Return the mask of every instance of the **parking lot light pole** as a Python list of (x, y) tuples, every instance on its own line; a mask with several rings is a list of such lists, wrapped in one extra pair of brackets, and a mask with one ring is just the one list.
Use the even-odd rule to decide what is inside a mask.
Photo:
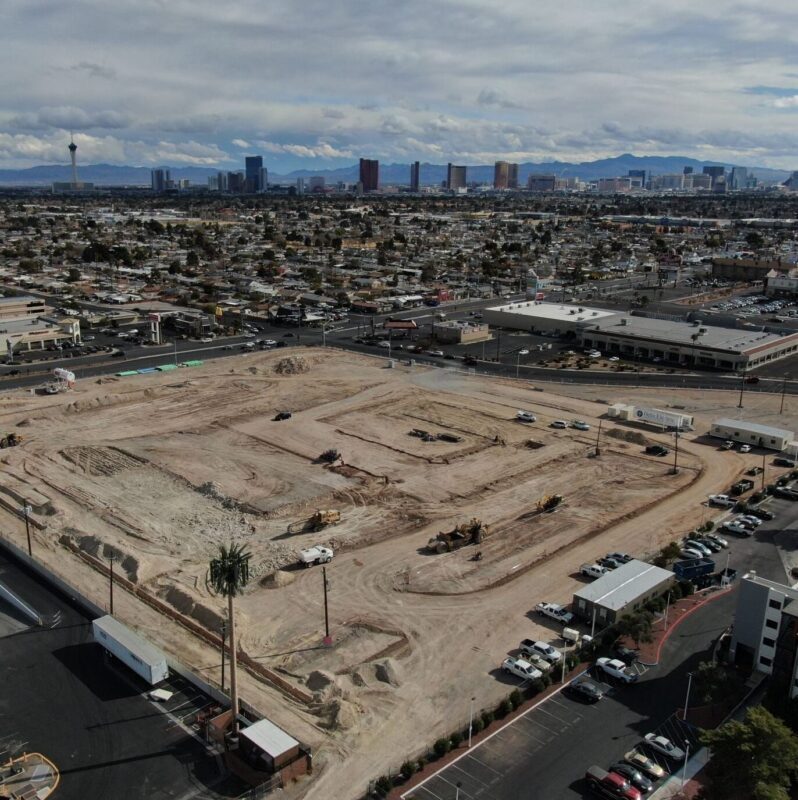
[(474, 713), (474, 704), (475, 698), (473, 695), (470, 700), (469, 726), (468, 729), (468, 748), (470, 748), (472, 743), (473, 717)]
[(678, 428), (674, 433), (675, 446), (674, 449), (674, 462), (673, 466), (671, 470), (671, 474), (678, 474), (678, 452), (679, 432)]
[(27, 546), (28, 552), (29, 557), (32, 557), (32, 552), (30, 532), (29, 519), (29, 515), (33, 508), (27, 503), (21, 508), (24, 516), (26, 529)]
[(683, 789), (686, 782), (686, 773), (687, 765), (689, 754), (689, 742), (685, 742), (685, 752), (681, 784)]
[(665, 629), (667, 632), (668, 620), (669, 606), (671, 598), (671, 594), (670, 590), (667, 594), (665, 614), (664, 617), (664, 631)]
[(683, 716), (683, 720), (686, 721), (687, 717), (692, 680), (693, 674), (692, 672), (688, 672), (688, 683)]
[(766, 469), (766, 453), (763, 453), (762, 462), (761, 485), (761, 491), (763, 492), (765, 491)]

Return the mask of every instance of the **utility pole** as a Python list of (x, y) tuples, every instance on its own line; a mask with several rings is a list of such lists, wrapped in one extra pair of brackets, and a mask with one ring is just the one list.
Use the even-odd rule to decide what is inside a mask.
[(600, 417), (596, 441), (595, 454), (597, 457), (600, 456), (600, 448), (599, 444), (602, 424), (603, 421)]
[(28, 553), (29, 557), (32, 557), (32, 552), (30, 531), (29, 522), (29, 515), (33, 508), (27, 503), (23, 506), (22, 511), (24, 515), (26, 530), (27, 545)]
[(116, 556), (112, 554), (109, 557), (110, 568), (109, 571), (109, 613), (112, 617), (114, 613), (113, 587), (114, 585), (114, 573), (113, 569)]
[(785, 396), (786, 388), (786, 376), (783, 381), (781, 396), (781, 401), (779, 414), (781, 415), (783, 412)]
[(762, 461), (761, 484), (761, 491), (764, 492), (765, 490), (766, 468), (766, 453), (763, 453)]
[(743, 396), (745, 384), (745, 375), (743, 372), (741, 375), (740, 393), (738, 405), (738, 408), (743, 408)]
[(497, 329), (497, 334), (496, 357), (496, 361), (499, 362), (500, 360), (500, 351), (501, 331)]
[(671, 470), (671, 474), (678, 474), (678, 452), (679, 432), (678, 428), (674, 433), (675, 442), (674, 453), (674, 462), (673, 466)]
[(332, 643), (332, 639), (330, 635), (329, 628), (328, 597), (328, 583), (326, 573), (326, 566), (322, 566), (322, 570), (323, 580), (324, 600), (325, 630), (324, 644), (329, 647)]

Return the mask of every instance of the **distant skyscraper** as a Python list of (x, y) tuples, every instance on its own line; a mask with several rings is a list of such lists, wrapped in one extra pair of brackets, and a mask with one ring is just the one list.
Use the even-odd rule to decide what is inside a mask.
[(704, 175), (708, 175), (711, 177), (713, 186), (717, 181), (718, 179), (725, 176), (725, 168), (722, 166), (704, 166), (702, 172)]
[(518, 189), (519, 185), (519, 165), (516, 163), (508, 163), (508, 183), (507, 188), (513, 190)]
[(448, 162), (447, 169), (447, 173), (446, 188), (450, 190), (455, 190), (465, 188), (467, 181), (467, 170), (466, 166), (458, 166)]
[(246, 193), (256, 193), (261, 191), (261, 171), (263, 168), (263, 160), (261, 156), (249, 156), (245, 158)]
[(683, 175), (688, 175), (693, 174), (694, 170), (692, 166), (685, 166), (683, 170)]
[(160, 168), (151, 170), (151, 188), (153, 192), (162, 193), (172, 186), (170, 170)]
[(359, 181), (363, 186), (364, 192), (373, 191), (377, 191), (379, 187), (379, 160), (374, 160), (361, 158), (359, 169)]
[(639, 182), (641, 187), (645, 187), (646, 183), (646, 171), (644, 170), (632, 169), (628, 171), (628, 177), (633, 179), (633, 183)]
[(556, 186), (556, 176), (553, 174), (530, 174), (527, 181), (527, 188), (531, 191), (539, 192), (544, 191), (553, 191)]
[(259, 192), (266, 192), (268, 188), (268, 168), (260, 168), (260, 179)]
[(420, 161), (416, 161), (411, 164), (410, 171), (410, 188), (412, 192), (418, 192), (420, 188)]
[(325, 178), (322, 176), (312, 176), (309, 180), (309, 184), (308, 184), (310, 192), (323, 192), (325, 188)]
[(739, 190), (747, 188), (748, 178), (747, 169), (743, 167), (733, 167), (730, 174), (728, 188), (732, 190)]
[(296, 190), (297, 194), (302, 195), (305, 193), (305, 182), (303, 178), (300, 177), (296, 179)]
[(509, 169), (509, 164), (505, 161), (496, 161), (494, 168), (494, 174), (493, 189), (508, 189)]
[(246, 177), (244, 172), (227, 172), (227, 183), (226, 190), (237, 195), (245, 192), (246, 184)]

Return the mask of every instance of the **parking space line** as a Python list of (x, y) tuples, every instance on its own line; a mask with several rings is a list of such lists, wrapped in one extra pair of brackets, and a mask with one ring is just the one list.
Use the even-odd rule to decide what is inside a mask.
[(483, 785), (483, 786), (488, 787), (490, 783), (479, 779), (472, 773), (463, 768), (459, 764), (455, 764), (452, 768), (459, 771), (464, 775), (470, 780)]
[(501, 777), (503, 774), (472, 754), (470, 754), (466, 757), (470, 758), (481, 766), (490, 771)]

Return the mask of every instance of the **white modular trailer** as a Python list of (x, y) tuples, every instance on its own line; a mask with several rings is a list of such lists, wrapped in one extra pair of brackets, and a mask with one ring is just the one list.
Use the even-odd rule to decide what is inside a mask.
[(152, 686), (168, 678), (168, 668), (165, 656), (156, 648), (111, 616), (107, 615), (93, 621), (94, 640)]
[(715, 437), (782, 452), (788, 448), (796, 436), (792, 431), (740, 420), (722, 418), (712, 422), (710, 428), (709, 435)]
[(608, 407), (607, 413), (608, 417), (622, 420), (635, 421), (670, 429), (681, 430), (692, 430), (694, 420), (692, 416), (678, 412), (616, 403)]

